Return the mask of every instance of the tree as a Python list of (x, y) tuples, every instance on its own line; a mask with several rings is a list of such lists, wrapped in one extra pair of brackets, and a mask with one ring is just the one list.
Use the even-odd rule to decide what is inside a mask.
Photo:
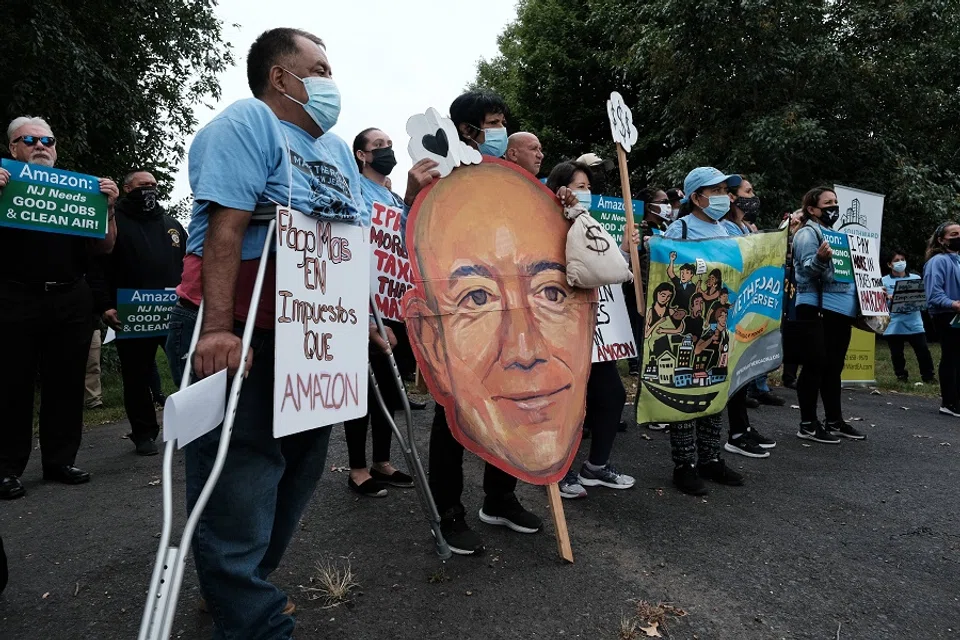
[(133, 168), (149, 168), (161, 183), (161, 196), (165, 198), (172, 186), (172, 171), (184, 155), (184, 138), (197, 127), (192, 108), (206, 97), (220, 98), (218, 75), (233, 62), (229, 44), (222, 41), (222, 22), (214, 15), (215, 0), (93, 0), (81, 3), (64, 0), (35, 0), (7, 3), (0, 29), (0, 81), (4, 126), (19, 115), (43, 116), (53, 127), (57, 140), (60, 167), (119, 180)]
[(515, 111), (519, 125), (544, 136), (550, 160), (578, 155), (587, 149), (612, 151), (603, 103), (611, 90), (619, 90), (632, 109), (641, 137), (629, 156), (634, 186), (677, 186), (693, 166), (711, 165), (750, 176), (760, 194), (768, 222), (798, 205), (801, 194), (820, 183), (838, 183), (886, 194), (883, 244), (900, 244), (917, 257), (927, 234), (960, 205), (960, 5), (952, 0), (813, 0), (801, 3), (782, 0), (527, 0), (520, 3), (517, 20), (500, 36), (500, 55), (478, 67), (477, 83), (501, 92)]

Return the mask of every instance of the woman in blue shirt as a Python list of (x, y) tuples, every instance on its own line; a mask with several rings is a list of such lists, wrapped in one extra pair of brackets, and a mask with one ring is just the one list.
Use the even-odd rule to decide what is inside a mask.
[[(924, 328), (920, 310), (910, 312), (890, 314), (890, 323), (884, 334), (890, 349), (893, 367), (898, 380), (904, 382), (908, 381), (904, 352), (904, 342), (909, 342), (916, 355), (923, 383), (935, 383), (932, 358), (926, 341)], [(888, 302), (892, 299), (898, 281), (921, 280), (919, 275), (907, 272), (907, 258), (904, 251), (897, 249), (888, 263), (891, 272), (882, 278)]]
[(924, 280), (928, 311), (934, 322), (941, 344), (941, 358), (938, 370), (941, 392), (941, 402), (940, 413), (960, 418), (960, 328), (955, 327), (953, 321), (960, 310), (960, 237), (960, 225), (952, 220), (940, 224), (929, 241), (926, 253), (927, 262), (924, 268)]
[[(801, 415), (797, 438), (835, 445), (840, 442), (839, 436), (862, 441), (866, 437), (843, 420), (841, 401), (841, 376), (858, 305), (853, 281), (837, 281), (834, 270), (833, 252), (822, 230), (830, 229), (839, 217), (839, 207), (836, 193), (831, 188), (819, 187), (807, 192), (802, 201), (804, 223), (796, 233), (793, 242), (793, 262), (797, 285), (795, 329), (785, 339), (786, 359), (804, 365), (796, 384)], [(823, 400), (825, 420), (822, 424), (818, 419), (818, 396)]]

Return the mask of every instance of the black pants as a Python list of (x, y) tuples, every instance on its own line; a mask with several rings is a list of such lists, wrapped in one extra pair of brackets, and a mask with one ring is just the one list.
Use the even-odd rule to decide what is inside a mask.
[(166, 341), (166, 337), (150, 337), (144, 338), (119, 339), (115, 341), (118, 356), (120, 361), (123, 389), (124, 407), (131, 426), (133, 444), (148, 440), (155, 440), (159, 432), (159, 427), (151, 386), (151, 378), (156, 359), (157, 350), (162, 349)]
[(615, 361), (592, 363), (586, 394), (586, 411), (584, 426), (591, 430), (590, 452), (587, 460), (594, 465), (602, 466), (608, 463), (621, 419), (626, 397), (626, 393)]
[[(628, 314), (632, 329), (635, 336), (643, 329), (643, 319), (639, 314), (637, 309), (636, 292), (634, 282), (628, 282), (621, 285)], [(628, 359), (628, 363), (631, 368), (638, 370), (642, 353), (642, 343), (636, 342), (638, 353), (636, 357)]]
[[(368, 415), (344, 422), (344, 426), (349, 458), (350, 469), (366, 469), (366, 441), (368, 421), (371, 426), (373, 463), (389, 462), (392, 439), (392, 431), (388, 417), (384, 414), (371, 389), (368, 401)], [(369, 358), (379, 390), (389, 410), (394, 412), (403, 406), (388, 357), (376, 345), (371, 345)]]
[(956, 410), (960, 405), (960, 330), (949, 325), (955, 314), (951, 313), (940, 313), (932, 316), (939, 338), (941, 346), (941, 358), (939, 364), (938, 372), (941, 391), (942, 405)]
[(922, 379), (926, 381), (934, 378), (934, 367), (931, 355), (926, 340), (924, 333), (906, 335), (890, 335), (886, 337), (890, 350), (892, 363), (897, 378), (908, 378), (904, 353), (904, 343), (909, 343), (915, 352)]
[(161, 380), (159, 375), (159, 371), (155, 360), (154, 359), (149, 383), (150, 389), (154, 402), (158, 402), (161, 397), (163, 396)]
[(731, 439), (738, 437), (749, 430), (750, 424), (746, 403), (747, 399), (748, 383), (728, 399), (727, 408), (729, 424), (729, 434)]
[(42, 464), (46, 467), (73, 465), (82, 437), (84, 382), (87, 358), (93, 333), (91, 292), (86, 282), (82, 280), (70, 289), (46, 292), (0, 282), (0, 331), (7, 341), (6, 366), (0, 368), (0, 405), (4, 412), (0, 425), (0, 476), (21, 475), (26, 467), (32, 447), (34, 396), (36, 374), (39, 367), (41, 399), (39, 414), (39, 435)]
[(801, 345), (794, 345), (794, 349), (801, 350), (806, 354), (801, 363), (802, 367), (797, 383), (797, 390), (802, 422), (813, 422), (817, 421), (817, 400), (819, 395), (823, 402), (825, 419), (828, 423), (843, 420), (841, 402), (841, 375), (844, 367), (846, 354), (850, 341), (853, 318), (824, 309), (819, 309), (810, 305), (799, 305), (796, 309), (797, 320), (803, 328), (790, 338), (803, 341)]
[[(443, 407), (437, 403), (431, 431), (429, 457), (429, 486), (441, 517), (447, 510), (461, 505), (460, 499), (463, 491), (463, 460), (464, 448), (455, 439), (449, 429)], [(483, 487), (488, 498), (497, 499), (514, 492), (517, 484), (516, 478), (489, 463), (485, 463)]]

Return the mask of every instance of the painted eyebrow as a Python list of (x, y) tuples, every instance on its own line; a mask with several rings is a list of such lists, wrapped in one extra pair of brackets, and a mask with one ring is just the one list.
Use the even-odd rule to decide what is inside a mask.
[(555, 270), (566, 274), (566, 266), (557, 262), (544, 260), (536, 262), (530, 265), (526, 265), (522, 267), (522, 270), (525, 275), (532, 276), (536, 275), (544, 271)]
[(451, 275), (450, 278), (455, 279), (471, 276), (489, 277), (492, 278), (493, 276), (492, 272), (484, 266), (478, 265), (468, 265), (457, 268)]

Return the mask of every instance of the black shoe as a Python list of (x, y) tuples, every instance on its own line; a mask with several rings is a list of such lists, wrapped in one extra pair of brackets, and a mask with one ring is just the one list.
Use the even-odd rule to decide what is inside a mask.
[(618, 427), (617, 431), (621, 433), (626, 432), (628, 428), (628, 423), (625, 421), (621, 421), (618, 426)]
[(66, 465), (57, 467), (45, 467), (43, 470), (43, 479), (46, 481), (54, 481), (66, 484), (75, 485), (89, 482), (91, 477), (89, 473), (71, 465)]
[(441, 532), (452, 553), (460, 555), (478, 555), (483, 553), (484, 547), (481, 537), (471, 530), (465, 521), (465, 511), (463, 506), (458, 505), (449, 509), (442, 515), (440, 525)]
[(21, 482), (17, 476), (9, 476), (7, 477), (3, 477), (0, 483), (0, 499), (9, 500), (16, 499), (25, 496), (25, 490)]
[(743, 476), (736, 472), (728, 468), (722, 460), (716, 460), (711, 462), (699, 464), (697, 469), (697, 473), (701, 478), (711, 480), (720, 484), (731, 486), (743, 486)]
[(796, 390), (796, 384), (797, 380), (795, 377), (787, 376), (782, 377), (782, 386), (791, 389)]
[(827, 423), (826, 428), (829, 429), (832, 434), (854, 440), (865, 440), (867, 436), (853, 427), (848, 423), (842, 420), (838, 422)]
[(372, 478), (384, 484), (400, 488), (412, 488), (415, 482), (411, 476), (398, 470), (391, 474), (387, 474), (380, 471), (375, 468), (371, 467), (369, 471)]
[(746, 435), (756, 444), (763, 449), (771, 449), (776, 447), (776, 441), (767, 438), (750, 426)]
[(955, 417), (960, 417), (960, 408), (950, 405), (942, 405), (939, 409), (939, 414), (949, 415)]
[(750, 396), (757, 400), (761, 405), (776, 406), (785, 406), (785, 400), (775, 395), (771, 392), (767, 391), (768, 392), (763, 392)]
[(409, 398), (408, 397), (408, 401), (410, 408), (414, 411), (423, 410), (427, 408), (427, 403), (415, 401)]
[(154, 440), (147, 438), (136, 443), (136, 454), (142, 456), (150, 456), (157, 455), (159, 452), (158, 448)]
[(818, 420), (816, 423), (801, 423), (797, 433), (798, 438), (815, 441), (820, 443), (829, 444), (838, 444), (841, 440), (822, 425)]
[(361, 495), (369, 497), (385, 497), (387, 494), (387, 489), (382, 483), (372, 477), (360, 484), (357, 484), (352, 477), (348, 477), (348, 487), (353, 491)]
[(749, 431), (736, 438), (730, 437), (724, 447), (725, 451), (753, 458), (766, 458), (770, 456), (769, 452), (759, 446), (753, 439), (749, 437)]
[(747, 408), (754, 409), (759, 408), (760, 403), (757, 399), (753, 397), (748, 395), (745, 399), (745, 405)]
[(511, 493), (504, 497), (496, 498), (486, 497), (479, 513), (480, 520), (485, 523), (498, 526), (505, 526), (514, 531), (529, 534), (537, 533), (542, 528), (542, 519), (523, 508), (515, 494)]
[(696, 468), (692, 465), (684, 465), (675, 467), (673, 474), (673, 485), (682, 492), (690, 495), (699, 496), (705, 495), (709, 492), (703, 481), (697, 473)]

